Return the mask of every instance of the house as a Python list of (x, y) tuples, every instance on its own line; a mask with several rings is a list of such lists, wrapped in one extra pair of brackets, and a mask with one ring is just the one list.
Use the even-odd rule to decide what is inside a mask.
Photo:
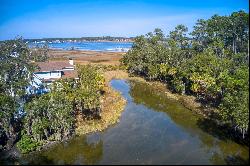
[(49, 85), (54, 81), (63, 78), (69, 78), (78, 79), (77, 74), (77, 70), (76, 72), (74, 63), (72, 59), (69, 59), (69, 61), (57, 61), (39, 62), (35, 63), (37, 64), (39, 68), (33, 73), (33, 78), (31, 82), (29, 87), (27, 88), (28, 94), (41, 94), (49, 92)]

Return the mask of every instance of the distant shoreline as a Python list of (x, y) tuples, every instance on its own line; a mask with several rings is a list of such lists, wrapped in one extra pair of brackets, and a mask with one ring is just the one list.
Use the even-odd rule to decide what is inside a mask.
[(54, 43), (61, 42), (115, 42), (119, 43), (130, 42), (134, 42), (135, 37), (84, 37), (80, 38), (50, 38), (34, 39), (23, 39), (27, 42), (43, 42), (41, 43), (50, 42), (56, 42)]
[[(62, 43), (74, 43), (89, 42), (96, 42), (96, 43), (100, 42), (104, 42), (117, 43), (134, 43), (134, 41), (112, 41), (105, 40), (101, 41), (69, 41), (59, 42)], [(44, 44), (47, 43), (51, 42), (54, 43), (58, 43), (56, 42), (49, 41), (43, 42), (41, 43), (41, 41), (36, 41), (39, 42), (38, 44), (43, 44), (44, 42)], [(35, 43), (36, 39), (35, 41), (28, 41), (31, 43)], [(43, 39), (42, 41), (44, 41)]]
[(49, 51), (58, 51), (73, 52), (91, 52), (96, 53), (94, 52), (103, 53), (127, 53), (125, 52), (117, 52), (113, 51), (99, 50), (82, 50), (80, 49), (68, 50), (61, 48), (48, 48)]
[(88, 41), (84, 42), (64, 41), (60, 41), (48, 42), (42, 41), (38, 42), (32, 41), (33, 42), (28, 42), (27, 45), (31, 48), (41, 47), (46, 46), (50, 49), (55, 50), (75, 51), (79, 51), (78, 50), (83, 51), (87, 51), (106, 52), (127, 52), (132, 48), (133, 42), (129, 42), (115, 41), (116, 42), (110, 41)]
[[(94, 52), (101, 53), (125, 53), (128, 51), (114, 51), (100, 50), (94, 50), (80, 49), (68, 50), (61, 48), (50, 48), (47, 50), (54, 51), (59, 51), (74, 52), (74, 51), (77, 52), (75, 51), (80, 52), (91, 52), (96, 53)], [(30, 49), (34, 49), (36, 48), (32, 48)]]

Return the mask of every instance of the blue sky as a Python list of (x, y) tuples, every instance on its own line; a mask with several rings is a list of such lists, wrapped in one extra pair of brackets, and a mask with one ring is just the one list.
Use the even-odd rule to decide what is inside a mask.
[(206, 19), (215, 14), (224, 15), (228, 15), (235, 11), (243, 10), (248, 12), (249, 8), (249, 4), (248, 0), (163, 0), (15, 0), (0, 0), (0, 40), (12, 39), (18, 35), (27, 38), (63, 37), (103, 36), (109, 35), (112, 36), (118, 36), (131, 37), (144, 34), (155, 29), (153, 28), (160, 28), (166, 33), (174, 29), (175, 26), (179, 24), (185, 24), (191, 31), (197, 19), (201, 18)]

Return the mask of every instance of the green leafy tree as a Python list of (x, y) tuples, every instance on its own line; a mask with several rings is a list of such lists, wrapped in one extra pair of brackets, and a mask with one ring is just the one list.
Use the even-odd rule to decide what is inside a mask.
[[(76, 81), (72, 79), (63, 79), (53, 82), (50, 88), (51, 92), (40, 96), (36, 96), (30, 100), (26, 105), (25, 110), (26, 114), (23, 121), (23, 128), (21, 140), (18, 142), (18, 146), (24, 154), (25, 153), (35, 150), (46, 143), (50, 141), (58, 141), (69, 138), (71, 136), (75, 133), (75, 129), (76, 117), (77, 114), (82, 114), (84, 119), (92, 118), (96, 118), (96, 116), (100, 116), (100, 102), (101, 92), (103, 88), (104, 84), (104, 78), (97, 69), (98, 68), (88, 65), (84, 66), (78, 65), (77, 67), (79, 78), (80, 79)], [(30, 143), (32, 145), (26, 145)]]
[(2, 147), (9, 149), (13, 144), (16, 139), (18, 133), (19, 119), (19, 110), (21, 110), (25, 95), (25, 87), (29, 85), (29, 81), (31, 80), (31, 76), (33, 69), (34, 71), (34, 66), (30, 63), (31, 55), (27, 45), (23, 42), (22, 38), (18, 38), (14, 40), (5, 41), (0, 44), (0, 64), (1, 68), (0, 73), (0, 112), (0, 124), (1, 134), (5, 135), (4, 139), (1, 143)]
[(32, 59), (29, 59), (34, 61), (37, 62), (44, 62), (48, 60), (49, 56), (49, 51), (47, 43), (46, 44), (39, 47), (38, 45), (34, 48), (32, 48), (30, 52), (31, 52)]
[(100, 113), (100, 101), (101, 93), (103, 89), (104, 85), (104, 78), (97, 69), (96, 67), (89, 65), (78, 65), (77, 67), (79, 79), (77, 84), (77, 88), (75, 94), (75, 99), (74, 97), (76, 107), (80, 112), (88, 118), (92, 118), (94, 116), (93, 115), (98, 117)]
[(206, 20), (200, 18), (194, 27), (191, 40), (187, 36), (188, 29), (183, 25), (179, 25), (169, 34), (167, 40), (161, 30), (158, 29), (143, 36), (136, 37), (131, 50), (123, 57), (122, 62), (126, 67), (130, 73), (142, 76), (146, 79), (153, 80), (159, 80), (168, 84), (168, 87), (175, 92), (184, 94), (185, 93), (195, 95), (204, 104), (219, 108), (222, 122), (226, 122), (239, 129), (244, 134), (248, 132), (249, 114), (249, 100), (248, 96), (249, 84), (249, 45), (249, 27), (248, 23), (249, 14), (243, 11), (235, 12), (228, 16), (223, 16), (215, 15)]

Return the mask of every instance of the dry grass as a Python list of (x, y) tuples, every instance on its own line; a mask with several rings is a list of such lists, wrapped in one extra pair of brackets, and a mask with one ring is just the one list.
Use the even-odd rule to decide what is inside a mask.
[(114, 71), (108, 71), (104, 73), (104, 75), (106, 82), (107, 83), (113, 79), (127, 79), (129, 78), (128, 73), (122, 70), (116, 70)]
[[(126, 100), (122, 97), (120, 93), (114, 90), (110, 87), (109, 82), (111, 79), (116, 78), (124, 79), (128, 78), (128, 74), (125, 72), (120, 70), (118, 71), (109, 71), (104, 73), (105, 80), (106, 80), (104, 89), (105, 93), (102, 97), (101, 104), (101, 119), (87, 120), (82, 119), (82, 114), (77, 115), (76, 132), (77, 135), (85, 134), (87, 133), (104, 130), (109, 126), (118, 122), (122, 112), (124, 109), (126, 104)], [(50, 60), (61, 60), (68, 61), (69, 57), (73, 59), (75, 64), (81, 64), (85, 65), (87, 64), (98, 65), (96, 64), (106, 65), (119, 66), (120, 62), (119, 60), (123, 57), (124, 53), (107, 52), (87, 51), (82, 51), (76, 50), (72, 51), (58, 50), (50, 50), (49, 53)]]
[(49, 50), (49, 56), (50, 60), (65, 60), (65, 61), (71, 58), (78, 64), (84, 64), (91, 63), (109, 65), (118, 65), (120, 64), (119, 60), (123, 57), (124, 53), (118, 52), (108, 52), (90, 51), (84, 51), (76, 50), (72, 51), (62, 50)]
[(101, 111), (102, 109), (101, 115), (101, 119), (99, 120), (83, 120), (83, 119), (79, 117), (77, 118), (78, 120), (77, 124), (76, 133), (78, 135), (80, 135), (88, 133), (97, 131), (101, 131), (107, 128), (111, 125), (116, 123), (119, 122), (119, 117), (120, 119), (121, 114), (125, 107), (126, 101), (121, 95), (120, 93), (115, 91), (109, 87), (105, 87), (105, 95), (103, 96), (103, 100), (101, 106)]
[[(164, 92), (168, 97), (175, 100), (180, 102), (182, 104), (187, 108), (200, 114), (204, 115), (206, 117), (210, 113), (217, 110), (209, 110), (206, 108), (202, 108), (202, 105), (198, 102), (196, 100), (194, 96), (181, 95), (173, 93), (166, 87), (166, 85), (158, 81), (147, 81), (140, 77), (130, 77), (126, 71), (120, 70), (115, 70), (111, 71), (105, 71), (104, 76), (106, 81), (105, 94), (103, 97), (102, 107), (102, 116), (101, 120), (94, 120), (88, 121), (78, 120), (77, 127), (77, 134), (83, 134), (96, 131), (100, 131), (106, 128), (110, 125), (115, 123), (118, 121), (122, 111), (124, 109), (126, 101), (122, 97), (119, 93), (113, 90), (108, 84), (110, 80), (114, 79), (124, 79), (142, 81), (147, 83), (151, 85), (158, 91)], [(124, 53), (105, 52), (87, 51), (74, 51), (54, 50), (50, 50), (50, 60), (58, 60), (56, 59), (64, 60), (68, 60), (68, 58), (73, 58), (76, 64), (89, 64), (98, 65), (96, 64), (119, 66), (120, 62), (119, 60), (123, 57)]]
[(77, 121), (76, 134), (79, 135), (97, 131), (101, 131), (109, 127), (109, 126), (118, 122), (122, 112), (124, 109), (126, 104), (126, 100), (122, 97), (120, 93), (111, 88), (109, 84), (109, 81), (114, 78), (123, 78), (128, 77), (126, 72), (118, 71), (109, 71), (104, 73), (105, 81), (106, 79), (104, 90), (105, 92), (101, 102), (101, 119), (97, 120), (98, 119), (92, 120), (83, 120), (80, 114), (77, 118)]
[(165, 93), (168, 98), (178, 101), (181, 104), (188, 109), (193, 111), (207, 118), (210, 117), (211, 114), (218, 112), (219, 111), (215, 108), (209, 107), (204, 107), (201, 103), (197, 101), (195, 96), (187, 95), (183, 95), (171, 92), (167, 87), (167, 85), (161, 82), (157, 81), (147, 81), (144, 79), (136, 77), (132, 78), (128, 78), (130, 79), (144, 82), (148, 84), (154, 88), (157, 91)]

